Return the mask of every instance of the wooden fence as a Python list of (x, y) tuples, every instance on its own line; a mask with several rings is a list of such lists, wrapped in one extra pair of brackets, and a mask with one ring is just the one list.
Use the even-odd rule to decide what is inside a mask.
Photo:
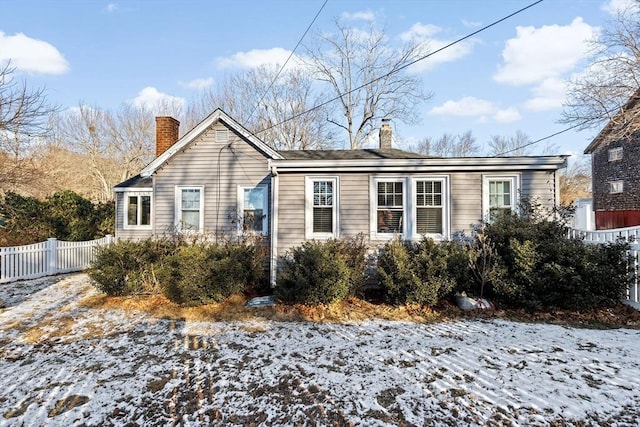
[(630, 250), (629, 252), (634, 274), (634, 280), (628, 289), (626, 297), (627, 301), (636, 304), (640, 304), (640, 286), (639, 282), (640, 270), (639, 256), (640, 252), (640, 226), (605, 230), (588, 231), (573, 229), (569, 229), (569, 237), (582, 239), (586, 243), (613, 243), (619, 241), (627, 241), (630, 245)]
[(17, 280), (32, 279), (62, 273), (80, 271), (89, 267), (94, 258), (95, 249), (99, 246), (112, 244), (113, 240), (111, 234), (99, 239), (90, 241), (76, 242), (60, 241), (52, 237), (45, 242), (21, 246), (0, 248), (0, 283), (4, 283)]

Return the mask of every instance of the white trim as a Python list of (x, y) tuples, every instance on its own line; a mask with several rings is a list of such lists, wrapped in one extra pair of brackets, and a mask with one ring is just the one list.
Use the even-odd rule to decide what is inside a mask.
[[(449, 175), (410, 175), (410, 189), (409, 193), (410, 197), (408, 197), (410, 213), (408, 221), (409, 222), (410, 238), (416, 240), (427, 237), (437, 240), (448, 240), (450, 236), (450, 179)], [(434, 181), (441, 182), (442, 200), (442, 233), (433, 233), (421, 234), (417, 232), (417, 203), (415, 202), (417, 194), (417, 181)]]
[(483, 220), (487, 222), (490, 220), (489, 191), (489, 181), (511, 181), (511, 190), (512, 194), (510, 206), (513, 212), (517, 211), (521, 190), (520, 186), (521, 178), (521, 174), (510, 174), (482, 174), (482, 208)]
[(612, 194), (620, 194), (624, 192), (624, 181), (622, 180), (616, 180), (612, 181), (609, 181), (609, 193)]
[(166, 162), (186, 146), (196, 139), (218, 121), (222, 120), (235, 131), (248, 140), (252, 145), (272, 159), (283, 159), (283, 157), (233, 119), (220, 109), (217, 109), (192, 129), (142, 170), (140, 174), (143, 177), (149, 177)]
[(122, 192), (152, 192), (154, 188), (150, 187), (114, 187), (113, 191), (117, 193)]
[[(319, 239), (324, 240), (332, 238), (338, 238), (340, 234), (339, 217), (339, 207), (340, 201), (339, 180), (339, 176), (305, 176), (305, 239)], [(333, 203), (332, 218), (333, 231), (330, 233), (313, 233), (313, 198), (314, 192), (313, 183), (318, 181), (328, 182), (332, 182), (333, 186), (333, 190), (332, 199)]]
[(620, 147), (616, 147), (608, 149), (608, 162), (610, 162), (619, 161), (623, 159), (623, 148), (621, 145)]
[(237, 235), (250, 234), (243, 230), (244, 214), (244, 196), (245, 190), (262, 189), (263, 191), (263, 210), (264, 216), (262, 220), (262, 230), (259, 234), (266, 236), (269, 232), (269, 198), (268, 185), (264, 184), (253, 185), (255, 186), (245, 185), (237, 185), (237, 210), (239, 218), (237, 224)]
[(270, 272), (270, 281), (271, 287), (277, 286), (276, 285), (278, 262), (277, 248), (278, 228), (278, 223), (279, 207), (278, 203), (279, 191), (279, 178), (276, 172), (271, 177), (271, 203), (270, 207), (271, 211), (271, 227), (270, 231), (271, 249)]
[[(177, 186), (175, 188), (175, 201), (174, 224), (176, 231), (184, 233), (204, 233), (205, 199), (205, 188), (203, 185), (197, 186)], [(200, 190), (199, 222), (199, 230), (182, 230), (182, 221), (181, 217), (182, 209), (182, 190)]]
[[(153, 195), (152, 191), (138, 191), (137, 189), (134, 191), (129, 191), (123, 192), (123, 212), (122, 210), (123, 217), (122, 228), (125, 230), (151, 230), (153, 227)], [(147, 195), (150, 199), (150, 212), (149, 219), (150, 223), (146, 225), (140, 225), (142, 212), (140, 208), (142, 206), (140, 198)], [(138, 198), (137, 220), (137, 224), (128, 224), (129, 198), (134, 196)]]
[[(370, 240), (389, 240), (398, 235), (406, 238), (408, 237), (407, 230), (407, 213), (408, 205), (407, 201), (408, 187), (408, 175), (371, 175), (369, 181), (370, 189), (369, 194), (370, 198), (369, 202), (370, 208)], [(378, 203), (377, 184), (380, 182), (401, 182), (403, 185), (403, 203), (402, 226), (402, 233), (378, 233)]]

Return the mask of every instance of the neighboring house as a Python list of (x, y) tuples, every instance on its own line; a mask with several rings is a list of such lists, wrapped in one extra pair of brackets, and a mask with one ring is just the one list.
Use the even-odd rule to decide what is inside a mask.
[(470, 233), (473, 227), (498, 210), (515, 209), (521, 196), (535, 197), (542, 205), (551, 208), (558, 204), (558, 169), (566, 166), (566, 156), (446, 158), (435, 158), (391, 148), (391, 127), (385, 122), (380, 129), (380, 149), (349, 150), (275, 151), (219, 109), (178, 140), (178, 121), (169, 117), (156, 117), (157, 158), (134, 177), (116, 186), (116, 238), (121, 239), (141, 239), (175, 232), (240, 234), (261, 233), (268, 239), (271, 256), (271, 279), (273, 285), (278, 257), (307, 240), (347, 237), (364, 233), (373, 245), (380, 245), (397, 235), (405, 239), (419, 240), (426, 235), (439, 240), (448, 239), (458, 232)]
[(595, 213), (595, 226), (597, 230), (627, 227), (640, 225), (640, 133), (631, 127), (640, 125), (640, 120), (637, 116), (640, 112), (640, 91), (638, 91), (621, 110), (601, 131), (583, 152), (592, 155), (592, 177), (593, 209)]

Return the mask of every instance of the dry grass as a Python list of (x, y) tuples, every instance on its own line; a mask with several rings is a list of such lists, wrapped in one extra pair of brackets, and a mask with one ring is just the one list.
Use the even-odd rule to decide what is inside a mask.
[(186, 307), (173, 303), (161, 295), (120, 297), (111, 297), (104, 295), (96, 295), (83, 300), (81, 304), (89, 308), (113, 308), (128, 311), (140, 311), (157, 318), (161, 318), (192, 321), (239, 321), (264, 320), (284, 321), (341, 322), (361, 321), (369, 319), (402, 320), (423, 323), (444, 320), (439, 313), (426, 306), (413, 305), (396, 307), (384, 304), (373, 304), (354, 297), (349, 297), (333, 304), (312, 306), (299, 304), (291, 305), (278, 304), (273, 307), (245, 308), (246, 298), (241, 295), (234, 295), (222, 303), (212, 304), (195, 307)]

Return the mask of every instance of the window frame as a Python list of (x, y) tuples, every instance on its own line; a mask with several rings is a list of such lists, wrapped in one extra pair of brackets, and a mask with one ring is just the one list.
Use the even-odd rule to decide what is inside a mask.
[[(339, 206), (340, 202), (339, 191), (339, 176), (305, 176), (305, 239), (319, 239), (324, 240), (339, 237)], [(314, 187), (314, 182), (330, 182), (333, 184), (332, 229), (331, 233), (324, 232), (320, 233), (313, 231)]]
[[(622, 180), (615, 180), (613, 181), (609, 181), (609, 194), (619, 194), (624, 193), (624, 181)], [(619, 185), (619, 189), (617, 188)]]
[(490, 175), (483, 175), (482, 182), (482, 212), (484, 222), (491, 222), (490, 208), (491, 210), (489, 187), (491, 182), (500, 181), (509, 181), (511, 185), (511, 191), (512, 195), (511, 199), (510, 208), (512, 212), (517, 212), (517, 209), (521, 190), (520, 185), (521, 178), (520, 174), (492, 174)]
[[(412, 175), (410, 178), (410, 192), (411, 196), (410, 200), (411, 216), (410, 220), (411, 228), (410, 227), (412, 240), (420, 239), (424, 236), (438, 240), (448, 239), (450, 234), (450, 193), (449, 176), (445, 175)], [(417, 187), (419, 181), (424, 182), (441, 182), (442, 233), (419, 233), (417, 229), (418, 225), (418, 208), (426, 206), (418, 206), (417, 201), (418, 192)]]
[[(408, 202), (408, 196), (409, 188), (407, 176), (404, 175), (400, 176), (397, 175), (393, 176), (370, 176), (370, 240), (390, 240), (396, 236), (400, 236), (401, 238), (408, 237), (408, 230), (412, 229), (408, 227), (407, 214), (409, 210)], [(401, 182), (403, 185), (403, 196), (402, 215), (401, 219), (402, 223), (402, 229), (400, 233), (394, 232), (392, 233), (378, 232), (378, 184), (382, 182)]]
[[(246, 186), (239, 185), (237, 192), (237, 209), (238, 213), (237, 230), (237, 235), (246, 235), (257, 234), (265, 236), (269, 235), (269, 187), (265, 183), (252, 186)], [(264, 216), (262, 219), (262, 231), (244, 230), (244, 214), (245, 192), (247, 190), (253, 190), (255, 189), (261, 189), (263, 192), (263, 210)]]
[[(175, 204), (174, 225), (177, 232), (188, 234), (199, 234), (204, 232), (205, 197), (205, 189), (204, 185), (192, 185), (190, 186), (175, 186)], [(182, 190), (200, 190), (199, 223), (198, 230), (187, 229), (183, 229), (182, 224)]]
[(612, 162), (619, 161), (623, 160), (623, 147), (621, 146), (622, 147), (618, 147), (610, 148), (608, 151), (608, 162)]
[[(151, 230), (153, 227), (153, 191), (126, 191), (122, 193), (124, 197), (123, 222), (123, 229), (132, 230)], [(137, 224), (129, 224), (129, 197), (137, 197), (139, 207), (136, 214), (137, 220)], [(147, 196), (150, 198), (149, 224), (141, 225), (140, 223), (142, 218), (141, 198)]]

